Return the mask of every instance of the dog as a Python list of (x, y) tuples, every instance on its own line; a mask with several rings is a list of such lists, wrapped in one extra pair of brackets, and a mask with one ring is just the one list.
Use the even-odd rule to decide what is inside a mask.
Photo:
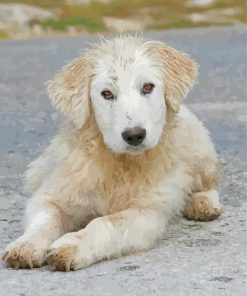
[(28, 268), (39, 267), (47, 263), (52, 270), (64, 271), (79, 270), (102, 260), (149, 249), (155, 245), (165, 231), (170, 218), (182, 212), (189, 220), (208, 221), (217, 218), (223, 212), (217, 190), (221, 176), (218, 158), (207, 130), (199, 120), (182, 103), (197, 79), (197, 63), (187, 55), (174, 49), (159, 41), (146, 41), (142, 36), (123, 34), (111, 39), (103, 39), (59, 71), (53, 80), (48, 82), (48, 95), (55, 108), (68, 117), (69, 121), (63, 126), (42, 155), (30, 164), (26, 173), (26, 187), (33, 194), (26, 208), (26, 224), (24, 234), (14, 242), (9, 244), (4, 252), (3, 259), (8, 266), (15, 268)]

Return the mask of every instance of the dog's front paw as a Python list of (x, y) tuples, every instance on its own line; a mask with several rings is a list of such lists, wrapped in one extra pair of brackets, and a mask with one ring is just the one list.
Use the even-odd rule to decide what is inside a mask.
[(2, 257), (7, 266), (17, 269), (20, 268), (27, 268), (40, 267), (45, 263), (46, 259), (46, 252), (47, 250), (39, 247), (39, 246), (32, 243), (28, 241), (16, 241), (14, 242), (9, 244), (5, 250)]
[(67, 246), (60, 247), (55, 249), (49, 249), (47, 255), (47, 260), (48, 264), (52, 270), (57, 271), (65, 271), (76, 270), (76, 260), (78, 256), (77, 255), (78, 251), (76, 246), (71, 245), (67, 245)]
[(208, 221), (213, 220), (220, 216), (223, 210), (221, 205), (220, 203), (214, 204), (213, 203), (211, 199), (206, 196), (194, 195), (196, 196), (191, 198), (193, 199), (187, 204), (184, 215), (187, 219), (191, 220), (202, 221)]
[(93, 263), (90, 249), (87, 246), (87, 242), (82, 240), (72, 233), (70, 233), (63, 236), (59, 239), (53, 243), (52, 247), (48, 250), (47, 255), (47, 260), (48, 264), (52, 270), (57, 271), (72, 271), (80, 269), (88, 266)]

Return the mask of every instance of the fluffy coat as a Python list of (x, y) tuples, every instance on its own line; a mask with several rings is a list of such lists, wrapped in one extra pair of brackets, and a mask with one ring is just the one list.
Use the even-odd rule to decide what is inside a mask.
[[(33, 196), (27, 206), (25, 233), (7, 247), (3, 257), (7, 264), (16, 268), (24, 268), (43, 265), (47, 261), (53, 270), (74, 270), (82, 268), (101, 260), (147, 249), (153, 246), (162, 235), (170, 218), (182, 211), (187, 218), (204, 221), (218, 217), (222, 211), (217, 192), (220, 176), (217, 156), (207, 130), (199, 120), (181, 103), (195, 82), (197, 75), (197, 65), (191, 58), (160, 42), (145, 41), (139, 36), (130, 36), (124, 35), (111, 40), (104, 40), (58, 72), (53, 81), (48, 83), (48, 92), (52, 102), (57, 109), (69, 117), (71, 121), (62, 128), (42, 155), (30, 164), (26, 176), (26, 186)], [(153, 96), (160, 97), (153, 104), (144, 102), (140, 94), (128, 97), (136, 98), (137, 106), (143, 103), (143, 112), (131, 113), (135, 106), (119, 105), (121, 101), (126, 103), (127, 98), (121, 95), (121, 83), (126, 90), (126, 83), (121, 82), (121, 76), (130, 81), (133, 73), (138, 68), (143, 69), (148, 66), (157, 86)], [(109, 125), (110, 117), (109, 112), (115, 112), (115, 107), (118, 115), (114, 117), (115, 123), (122, 114), (127, 116), (120, 122), (130, 122), (130, 118), (138, 117), (138, 123), (145, 124), (150, 138), (145, 139), (146, 147), (137, 153), (128, 153), (119, 131), (123, 126), (117, 127)], [(113, 102), (117, 108), (98, 98), (98, 86), (104, 78), (102, 72), (111, 80), (111, 85), (119, 82), (118, 97), (119, 103)], [(149, 109), (156, 108), (153, 115), (145, 115)], [(133, 87), (128, 90), (131, 95)]]

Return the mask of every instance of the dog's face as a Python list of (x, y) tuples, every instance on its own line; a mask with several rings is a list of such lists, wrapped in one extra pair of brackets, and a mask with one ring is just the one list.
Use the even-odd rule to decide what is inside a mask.
[(196, 64), (187, 56), (159, 42), (144, 42), (140, 37), (123, 36), (108, 41), (104, 41), (85, 55), (76, 60), (70, 65), (62, 69), (48, 87), (49, 94), (55, 106), (61, 111), (71, 117), (78, 127), (82, 126), (90, 114), (90, 109), (93, 110), (99, 129), (104, 139), (105, 144), (113, 151), (117, 153), (123, 153), (138, 154), (157, 145), (165, 125), (167, 108), (169, 108), (174, 112), (178, 112), (180, 103), (195, 81), (197, 69)]
[(105, 144), (113, 151), (119, 153), (128, 153), (135, 154), (140, 153), (145, 149), (149, 149), (155, 147), (159, 140), (165, 121), (166, 107), (164, 97), (164, 84), (161, 77), (161, 73), (153, 65), (152, 60), (142, 54), (139, 49), (132, 53), (132, 58), (124, 58), (120, 59), (116, 56), (109, 54), (98, 60), (91, 83), (90, 91), (93, 108), (98, 126), (103, 136)]

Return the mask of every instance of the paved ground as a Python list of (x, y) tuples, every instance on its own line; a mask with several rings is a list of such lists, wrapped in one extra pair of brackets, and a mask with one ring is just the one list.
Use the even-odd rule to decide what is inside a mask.
[[(246, 82), (247, 74), (247, 43), (246, 28), (237, 26), (233, 28), (215, 28), (149, 33), (150, 38), (165, 40), (172, 45), (189, 52), (200, 64), (200, 81), (186, 102), (209, 128), (221, 158), (225, 175), (222, 184), (221, 199), (225, 206), (225, 214), (218, 220), (207, 223), (197, 223), (181, 219), (171, 222), (169, 230), (159, 246), (148, 252), (102, 263), (77, 272), (69, 273), (53, 273), (46, 268), (31, 270), (13, 270), (5, 268), (0, 262), (0, 295), (20, 296), (29, 295), (83, 295), (87, 296), (110, 295), (143, 295), (202, 295), (215, 295), (242, 296), (247, 294), (247, 228), (246, 224), (247, 208), (246, 184), (247, 176), (246, 142), (247, 98)], [(49, 104), (45, 91), (44, 82), (53, 77), (54, 71), (73, 58), (88, 42), (97, 39), (91, 36), (71, 39), (19, 42), (0, 42), (0, 164), (0, 249), (20, 235), (22, 230), (21, 219), (28, 195), (21, 188), (21, 178), (26, 164), (40, 152), (52, 136), (60, 123), (61, 119)]]

